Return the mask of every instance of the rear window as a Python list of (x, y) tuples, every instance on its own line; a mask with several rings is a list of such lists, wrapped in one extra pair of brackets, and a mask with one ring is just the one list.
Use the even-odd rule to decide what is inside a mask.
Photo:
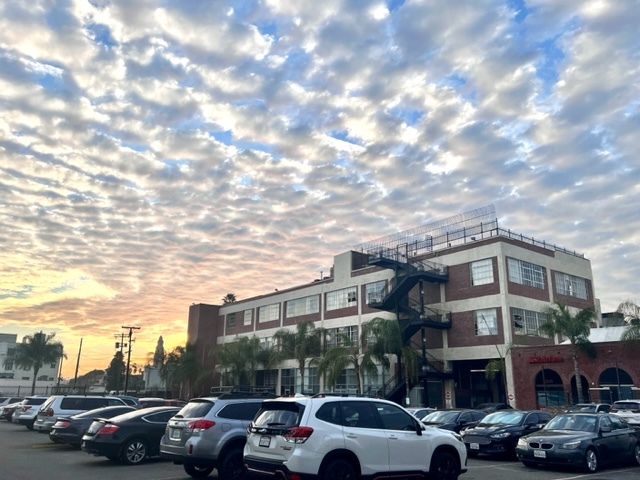
[(46, 398), (29, 398), (24, 401), (25, 406), (26, 405), (41, 405), (45, 402)]
[(298, 425), (304, 411), (304, 405), (288, 402), (267, 402), (263, 404), (254, 421), (254, 426), (270, 426), (281, 427), (279, 426), (289, 427)]
[(217, 414), (218, 417), (236, 420), (244, 420), (249, 421), (253, 420), (261, 406), (261, 403), (257, 402), (251, 402), (249, 403), (241, 403), (229, 404), (223, 407)]
[(626, 402), (615, 402), (612, 407), (612, 409), (621, 410), (640, 410), (640, 402), (628, 402), (624, 401)]
[(214, 405), (214, 402), (206, 400), (194, 400), (187, 403), (176, 415), (185, 418), (200, 418), (205, 417)]

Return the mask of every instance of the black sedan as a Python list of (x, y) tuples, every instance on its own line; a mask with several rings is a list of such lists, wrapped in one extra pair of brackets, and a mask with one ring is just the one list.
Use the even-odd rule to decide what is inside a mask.
[(516, 450), (518, 457), (525, 466), (533, 467), (540, 465), (579, 466), (593, 473), (602, 465), (634, 462), (640, 466), (640, 431), (630, 426), (622, 419), (614, 415), (603, 413), (594, 414), (580, 413), (565, 413), (557, 416), (547, 423), (543, 429), (537, 432), (523, 437), (519, 440)]
[(160, 438), (164, 435), (167, 422), (181, 409), (177, 407), (164, 407), (151, 407), (137, 410), (108, 419), (96, 419), (89, 427), (82, 439), (81, 447), (83, 451), (98, 456), (104, 456), (111, 460), (121, 460), (127, 464), (133, 465), (141, 463), (150, 457), (159, 455)]
[(103, 407), (87, 411), (82, 413), (67, 417), (59, 417), (49, 433), (49, 437), (54, 443), (69, 444), (76, 448), (80, 448), (83, 435), (94, 419), (99, 418), (107, 419), (132, 411), (136, 410), (134, 407), (122, 405)]
[(540, 429), (551, 419), (551, 415), (542, 411), (503, 410), (488, 415), (475, 427), (462, 430), (461, 434), (470, 458), (480, 453), (515, 455), (515, 447), (520, 437), (526, 434), (532, 433)]
[(471, 427), (475, 427), (485, 416), (484, 412), (478, 410), (462, 409), (445, 409), (432, 412), (421, 419), (424, 425), (435, 427), (460, 433), (461, 430)]

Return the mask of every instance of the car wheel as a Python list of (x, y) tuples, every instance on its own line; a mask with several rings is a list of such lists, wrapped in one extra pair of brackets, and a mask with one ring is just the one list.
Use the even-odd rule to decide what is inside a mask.
[(323, 470), (321, 477), (322, 480), (356, 480), (356, 474), (354, 468), (348, 461), (341, 459), (336, 459), (329, 462)]
[(183, 466), (186, 473), (193, 478), (205, 478), (213, 471), (213, 467), (209, 466), (201, 466), (190, 464), (184, 464)]
[(30, 421), (32, 422), (29, 422), (25, 424), (28, 430), (33, 430), (34, 428), (34, 421)]
[(243, 459), (243, 450), (239, 448), (235, 448), (225, 453), (218, 469), (218, 473), (220, 478), (232, 480), (241, 480), (247, 477), (247, 472)]
[(441, 453), (436, 453), (431, 462), (430, 471), (429, 469), (430, 474), (429, 478), (433, 480), (457, 480), (460, 474), (460, 466), (458, 461), (450, 452), (439, 452)]
[(640, 465), (640, 444), (636, 444), (634, 448), (634, 456), (636, 464)]
[(140, 439), (134, 439), (128, 441), (125, 445), (122, 451), (121, 458), (125, 463), (131, 465), (135, 465), (140, 463), (145, 460), (148, 454), (146, 443)]
[(598, 457), (596, 451), (592, 448), (588, 448), (585, 454), (585, 466), (586, 470), (592, 473), (597, 471), (598, 467)]

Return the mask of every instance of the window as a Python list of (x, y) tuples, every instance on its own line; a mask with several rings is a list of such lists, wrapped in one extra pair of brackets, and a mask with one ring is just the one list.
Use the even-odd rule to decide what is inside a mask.
[(217, 416), (222, 418), (251, 421), (260, 409), (261, 405), (261, 402), (245, 402), (241, 403), (231, 403), (225, 406), (218, 412)]
[(355, 286), (326, 293), (326, 310), (328, 311), (354, 306), (357, 300), (357, 288)]
[(232, 328), (236, 326), (236, 314), (235, 312), (227, 315), (227, 327)]
[(508, 258), (508, 263), (509, 281), (520, 284), (537, 288), (544, 289), (545, 287), (545, 271), (544, 267), (527, 262), (511, 258)]
[(314, 394), (320, 392), (320, 383), (316, 367), (309, 367), (308, 369), (307, 376), (305, 380), (305, 393), (309, 393), (309, 392)]
[(383, 280), (376, 282), (370, 283), (365, 285), (365, 296), (367, 304), (380, 302), (384, 299), (386, 282)]
[(347, 337), (349, 339), (351, 346), (358, 346), (358, 327), (355, 325), (351, 326), (329, 329), (327, 333), (326, 340), (326, 346), (329, 348), (345, 345)]
[(492, 259), (486, 259), (470, 263), (471, 275), (471, 284), (474, 286), (480, 285), (489, 284), (494, 282), (493, 269), (493, 264)]
[(557, 293), (562, 295), (575, 297), (583, 299), (588, 299), (587, 288), (587, 283), (585, 279), (571, 275), (559, 272), (555, 272), (555, 276)]
[(281, 304), (278, 303), (260, 307), (258, 313), (258, 320), (260, 323), (269, 321), (278, 320), (280, 319), (280, 305)]
[(402, 430), (406, 431), (411, 430), (416, 431), (416, 424), (413, 417), (400, 408), (392, 405), (377, 403), (376, 407), (383, 425), (383, 428), (389, 430)]
[(288, 318), (310, 314), (319, 313), (319, 295), (314, 295), (288, 301), (286, 303), (286, 318)]
[(545, 337), (546, 336), (539, 331), (540, 326), (547, 322), (548, 316), (544, 313), (515, 308), (511, 309), (514, 327), (514, 332), (519, 335), (528, 335)]
[(11, 361), (5, 361), (4, 366), (6, 371), (7, 370), (13, 370), (13, 362)]
[(474, 312), (475, 326), (475, 332), (476, 336), (497, 335), (497, 318), (496, 309), (485, 309), (483, 310), (478, 310)]
[(55, 368), (57, 363), (58, 362), (53, 362), (50, 364), (50, 368)]
[(246, 310), (245, 310), (243, 314), (243, 324), (244, 326), (248, 326), (251, 325), (252, 321), (252, 310), (250, 309)]
[(379, 428), (377, 417), (372, 403), (368, 402), (352, 401), (341, 402), (342, 408), (343, 425), (348, 427), (363, 428)]

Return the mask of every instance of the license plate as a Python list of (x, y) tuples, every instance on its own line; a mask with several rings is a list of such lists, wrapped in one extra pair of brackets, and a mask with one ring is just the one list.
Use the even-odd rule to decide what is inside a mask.
[(171, 432), (171, 439), (180, 439), (181, 435), (181, 430), (179, 429), (172, 429)]
[(262, 447), (269, 447), (270, 443), (271, 437), (267, 436), (262, 436), (259, 441), (259, 446)]
[(546, 451), (540, 450), (534, 450), (534, 457), (541, 458), (546, 458)]
[(480, 448), (478, 443), (470, 443), (470, 449), (473, 450), (479, 450), (479, 448)]

